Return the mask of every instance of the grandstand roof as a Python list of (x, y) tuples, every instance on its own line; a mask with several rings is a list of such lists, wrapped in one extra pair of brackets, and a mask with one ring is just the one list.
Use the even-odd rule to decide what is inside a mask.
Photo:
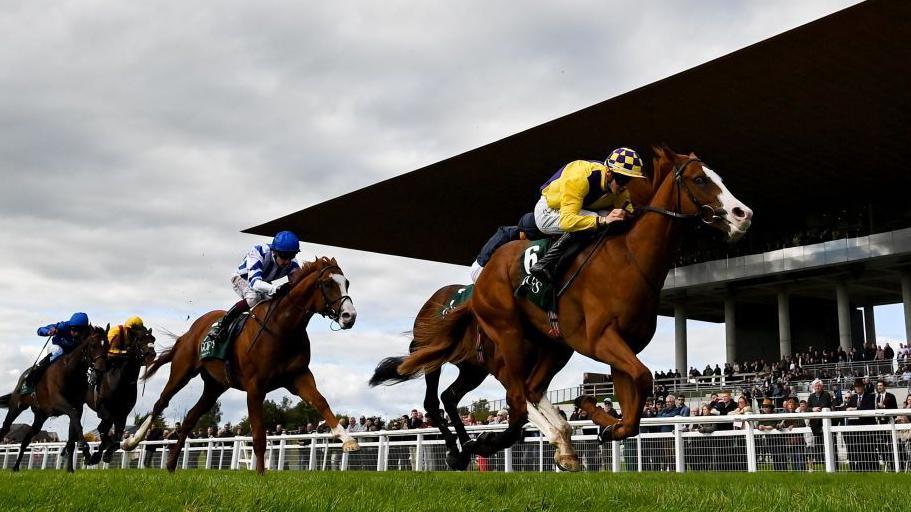
[(756, 253), (776, 246), (807, 228), (856, 229), (869, 233), (911, 226), (911, 207), (907, 198), (908, 143), (911, 134), (911, 29), (911, 2), (872, 0), (836, 13), (670, 77), (498, 141), (246, 230), (251, 233), (270, 235), (281, 229), (292, 229), (308, 242), (459, 264), (469, 264), (497, 225), (512, 224), (535, 204), (538, 186), (565, 162), (578, 158), (603, 158), (610, 149), (623, 144), (646, 152), (651, 143), (665, 142), (680, 152), (694, 151), (722, 174), (730, 189), (755, 211), (754, 223), (740, 250)]

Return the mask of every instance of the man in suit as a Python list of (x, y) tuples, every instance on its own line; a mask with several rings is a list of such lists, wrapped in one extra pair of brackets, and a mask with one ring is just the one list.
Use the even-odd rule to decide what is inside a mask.
[[(876, 432), (874, 435), (874, 446), (878, 455), (883, 461), (887, 469), (891, 471), (890, 467), (894, 461), (891, 440), (891, 434), (887, 432)], [(877, 381), (875, 389), (875, 409), (897, 409), (897, 402), (896, 398), (893, 394), (886, 391), (886, 382), (881, 379)], [(889, 424), (889, 418), (876, 418), (877, 423), (884, 424)]]
[[(852, 471), (876, 471), (876, 455), (871, 434), (867, 432), (845, 432), (845, 442), (848, 454), (849, 463)], [(856, 378), (854, 384), (855, 393), (846, 404), (846, 411), (861, 410), (875, 410), (875, 395), (868, 392), (863, 378)], [(875, 419), (871, 417), (851, 418), (848, 424), (852, 426), (875, 424)]]

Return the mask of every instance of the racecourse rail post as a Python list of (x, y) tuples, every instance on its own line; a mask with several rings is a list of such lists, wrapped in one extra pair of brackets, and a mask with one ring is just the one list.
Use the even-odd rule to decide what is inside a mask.
[(683, 425), (678, 423), (674, 425), (674, 441), (675, 463), (675, 468), (676, 472), (681, 473), (685, 471), (684, 447), (682, 433), (682, 429)]
[(621, 442), (616, 440), (611, 441), (611, 466), (612, 472), (616, 473), (620, 472), (620, 466), (621, 456), (620, 452), (621, 448)]
[(415, 462), (414, 467), (416, 471), (423, 471), (423, 466), (422, 462), (423, 456), (423, 434), (418, 434), (416, 437)]
[[(836, 468), (835, 463), (836, 455), (835, 450), (836, 446), (833, 445), (832, 423), (831, 418), (827, 417), (822, 419), (823, 435), (823, 439), (825, 466), (826, 473), (834, 473)], [(830, 411), (829, 407), (822, 410), (826, 412)]]
[(278, 454), (277, 471), (283, 471), (286, 457), (286, 441), (283, 434), (281, 440), (279, 441)]
[(538, 431), (538, 438), (539, 472), (544, 472), (544, 439), (543, 432)]
[(189, 469), (189, 455), (193, 444), (191, 438), (188, 443), (185, 443), (185, 447), (183, 451), (182, 458), (182, 469)]
[(891, 440), (893, 456), (893, 462), (896, 474), (901, 471), (899, 450), (898, 441), (897, 430), (894, 416), (889, 418), (891, 433)]
[(315, 471), (317, 462), (317, 438), (312, 436), (310, 446), (310, 453), (308, 465), (308, 471)]
[(213, 456), (213, 443), (210, 439), (207, 444), (206, 454), (205, 469), (211, 469)]
[(513, 472), (513, 456), (512, 458), (513, 451), (512, 447), (507, 447), (504, 451), (504, 472)]
[(757, 459), (755, 435), (752, 422), (744, 419), (743, 424), (746, 441), (747, 471), (754, 474), (757, 470)]
[(636, 442), (637, 456), (636, 458), (637, 462), (637, 472), (641, 473), (643, 471), (642, 440), (641, 436), (636, 435)]

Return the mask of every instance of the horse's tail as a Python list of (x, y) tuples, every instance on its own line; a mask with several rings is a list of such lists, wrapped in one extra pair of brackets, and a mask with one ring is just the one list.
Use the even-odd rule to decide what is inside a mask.
[(369, 381), (371, 388), (381, 384), (389, 385), (401, 383), (411, 379), (413, 377), (400, 374), (397, 368), (403, 363), (407, 356), (399, 356), (397, 357), (389, 357), (382, 360), (377, 366), (373, 375)]
[(12, 394), (5, 394), (7, 395), (0, 396), (0, 408), (8, 408), (10, 404), (12, 396)]
[(163, 366), (170, 363), (173, 359), (176, 346), (176, 342), (174, 346), (164, 349), (147, 368), (142, 377), (143, 380), (148, 380)]
[[(409, 355), (398, 358), (386, 358), (378, 366), (371, 383), (386, 382), (392, 384), (415, 378), (423, 374), (435, 371), (447, 362), (458, 362), (470, 356), (470, 348), (461, 342), (466, 329), (472, 318), (470, 310), (464, 305), (448, 311), (446, 315), (442, 317), (435, 311), (428, 315), (419, 315), (415, 323), (414, 338)], [(391, 375), (394, 368), (395, 375)]]

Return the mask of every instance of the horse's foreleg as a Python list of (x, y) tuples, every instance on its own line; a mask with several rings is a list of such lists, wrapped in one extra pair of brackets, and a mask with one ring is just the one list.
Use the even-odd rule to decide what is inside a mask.
[(123, 413), (114, 419), (114, 433), (112, 437), (111, 442), (105, 451), (102, 456), (102, 461), (108, 464), (112, 461), (113, 455), (117, 449), (119, 440), (122, 439), (125, 430), (125, 426), (127, 419), (127, 414)]
[(69, 432), (66, 447), (66, 451), (70, 454), (67, 458), (66, 463), (66, 470), (71, 473), (74, 472), (74, 460), (76, 444), (82, 440), (82, 427), (81, 423), (82, 407), (74, 408), (67, 413), (70, 422), (69, 427)]
[(40, 432), (40, 430), (48, 417), (39, 412), (35, 414), (33, 423), (21, 442), (19, 455), (12, 469), (14, 472), (19, 471), (21, 462), (25, 454), (26, 449), (35, 435)]
[(253, 442), (253, 448), (256, 459), (256, 472), (262, 476), (265, 472), (265, 451), (267, 441), (265, 427), (263, 419), (263, 403), (266, 396), (256, 388), (252, 387), (248, 387), (247, 392), (247, 398), (248, 414)]
[(95, 453), (90, 455), (86, 462), (87, 465), (96, 465), (101, 461), (103, 453), (107, 450), (109, 446), (115, 444), (110, 435), (110, 429), (113, 422), (109, 417), (101, 421), (97, 429), (99, 433), (101, 441), (100, 445)]
[(623, 339), (613, 328), (608, 328), (594, 345), (592, 352), (592, 357), (611, 366), (615, 390), (624, 417), (618, 422), (605, 419), (610, 417), (606, 413), (598, 414), (591, 401), (585, 400), (581, 404), (591, 408), (594, 414), (591, 418), (600, 424), (610, 427), (610, 440), (621, 440), (638, 434), (641, 416), (646, 398), (653, 385), (653, 378), (647, 367), (639, 360)]
[(337, 419), (331, 410), (327, 402), (321, 393), (317, 389), (312, 372), (309, 369), (296, 378), (293, 385), (293, 392), (309, 403), (316, 411), (322, 415), (327, 425), (335, 436), (342, 440), (343, 444), (342, 447), (345, 452), (352, 452), (360, 449), (357, 440), (350, 436), (339, 424)]

